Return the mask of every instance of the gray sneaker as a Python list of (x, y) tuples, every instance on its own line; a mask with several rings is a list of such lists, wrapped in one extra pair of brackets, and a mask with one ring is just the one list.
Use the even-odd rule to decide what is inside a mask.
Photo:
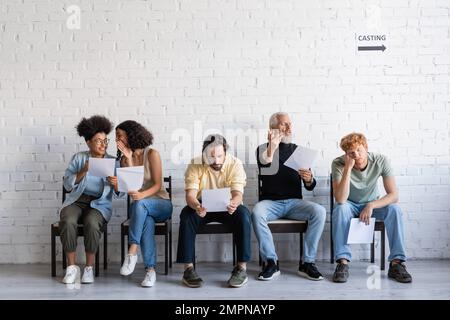
[(230, 278), (228, 281), (228, 286), (236, 288), (241, 287), (247, 283), (248, 281), (248, 279), (247, 274), (245, 269), (241, 269), (240, 267), (236, 266), (233, 270)]
[(335, 271), (333, 275), (333, 281), (339, 283), (346, 283), (349, 276), (349, 268), (348, 264), (338, 263), (336, 267)]
[(408, 273), (406, 269), (406, 264), (403, 262), (394, 264), (391, 261), (388, 272), (388, 278), (392, 278), (401, 283), (408, 283), (412, 282), (412, 278), (410, 274)]
[(203, 281), (197, 274), (194, 268), (192, 267), (185, 269), (183, 276), (182, 281), (186, 286), (193, 288), (197, 288), (202, 286), (203, 282)]

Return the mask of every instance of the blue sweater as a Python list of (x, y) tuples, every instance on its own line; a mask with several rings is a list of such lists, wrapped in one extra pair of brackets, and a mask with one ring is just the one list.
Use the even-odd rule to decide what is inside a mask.
[[(64, 179), (64, 187), (68, 192), (65, 200), (61, 208), (62, 209), (72, 204), (78, 200), (86, 188), (87, 182), (86, 176), (77, 184), (75, 183), (77, 174), (84, 166), (90, 156), (89, 151), (83, 151), (75, 154), (72, 158), (65, 172)], [(109, 221), (112, 215), (112, 198), (114, 191), (114, 189), (105, 178), (102, 179), (103, 187), (103, 192), (99, 199), (91, 201), (91, 207), (100, 211), (106, 221)], [(104, 158), (116, 158), (107, 154), (106, 154)], [(118, 167), (119, 162), (116, 162), (116, 167)], [(118, 196), (121, 196), (119, 192)]]

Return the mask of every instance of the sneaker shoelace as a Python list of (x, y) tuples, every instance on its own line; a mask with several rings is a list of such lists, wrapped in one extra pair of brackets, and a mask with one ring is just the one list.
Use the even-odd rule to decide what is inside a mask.
[(198, 279), (198, 275), (196, 273), (195, 269), (191, 268), (189, 268), (187, 269), (186, 270), (186, 271), (190, 270), (191, 269), (193, 269), (187, 273), (187, 278), (194, 280), (194, 279)]
[(345, 267), (346, 265), (342, 263), (340, 263), (337, 265), (336, 272), (342, 273), (343, 271), (344, 273)]
[(307, 264), (306, 265), (306, 269), (315, 272), (313, 273), (318, 273), (318, 270), (315, 264), (313, 263), (309, 263)]
[(67, 276), (71, 276), (76, 275), (77, 271), (75, 268), (71, 268), (69, 271)]
[(264, 269), (263, 272), (264, 273), (266, 273), (270, 270), (276, 266), (267, 264)]
[(245, 270), (239, 267), (235, 267), (232, 272), (232, 275), (237, 276), (242, 272), (245, 271)]
[(394, 269), (397, 266), (398, 273), (399, 272), (403, 274), (407, 272), (406, 269), (406, 265), (403, 263), (396, 263), (398, 264), (394, 264)]

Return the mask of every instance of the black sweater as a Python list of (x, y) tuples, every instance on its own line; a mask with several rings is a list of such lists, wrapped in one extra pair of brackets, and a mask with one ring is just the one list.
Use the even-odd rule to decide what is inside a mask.
[[(278, 150), (275, 152), (272, 163), (263, 165), (260, 160), (260, 156), (262, 159), (262, 153), (267, 149), (268, 143), (258, 146), (256, 153), (260, 179), (261, 179), (262, 185), (259, 190), (259, 200), (275, 200), (298, 199), (302, 199), (302, 180), (298, 172), (284, 165), (285, 161), (290, 157), (297, 147), (297, 144), (288, 143), (290, 144), (280, 143)], [(314, 178), (312, 183), (309, 187), (304, 184), (306, 190), (311, 191), (316, 187), (316, 181)], [(277, 163), (279, 167), (277, 171)]]

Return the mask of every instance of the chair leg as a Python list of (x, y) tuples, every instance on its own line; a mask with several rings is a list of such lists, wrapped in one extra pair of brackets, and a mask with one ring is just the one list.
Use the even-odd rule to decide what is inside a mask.
[(107, 255), (107, 250), (108, 252), (107, 246), (107, 242), (108, 234), (107, 225), (105, 225), (104, 233), (104, 237), (103, 258), (104, 270), (106, 270), (108, 266)]
[(233, 237), (232, 242), (233, 259), (233, 266), (235, 266), (237, 264), (236, 259), (236, 243), (234, 237), (235, 236), (231, 236)]
[(262, 264), (262, 258), (260, 254), (259, 255), (259, 265), (261, 268)]
[(371, 246), (370, 253), (371, 257), (370, 259), (371, 263), (374, 263), (375, 261), (375, 232), (374, 235), (373, 241), (370, 246)]
[(172, 228), (170, 224), (169, 239), (169, 268), (172, 268)]
[(97, 248), (97, 250), (95, 256), (95, 277), (98, 277), (99, 276), (100, 262), (100, 256), (99, 251), (100, 253), (100, 248)]
[(299, 260), (301, 263), (303, 258), (304, 244), (303, 237), (303, 233), (300, 233), (300, 255)]
[(62, 253), (62, 259), (63, 269), (65, 270), (67, 267), (66, 253), (63, 248)]
[(169, 257), (169, 240), (168, 242), (169, 236), (168, 231), (166, 226), (165, 243), (165, 275), (169, 274), (168, 273)]
[(51, 234), (51, 276), (54, 277), (56, 276), (56, 242), (55, 238), (56, 238), (53, 230), (53, 226), (52, 225)]
[(125, 256), (124, 251), (125, 242), (125, 238), (123, 226), (121, 228), (121, 265), (123, 265)]
[(333, 264), (334, 262), (334, 246), (332, 234), (332, 227), (331, 218), (330, 220), (330, 263)]
[(383, 228), (383, 230), (381, 232), (381, 270), (385, 270), (385, 228)]

